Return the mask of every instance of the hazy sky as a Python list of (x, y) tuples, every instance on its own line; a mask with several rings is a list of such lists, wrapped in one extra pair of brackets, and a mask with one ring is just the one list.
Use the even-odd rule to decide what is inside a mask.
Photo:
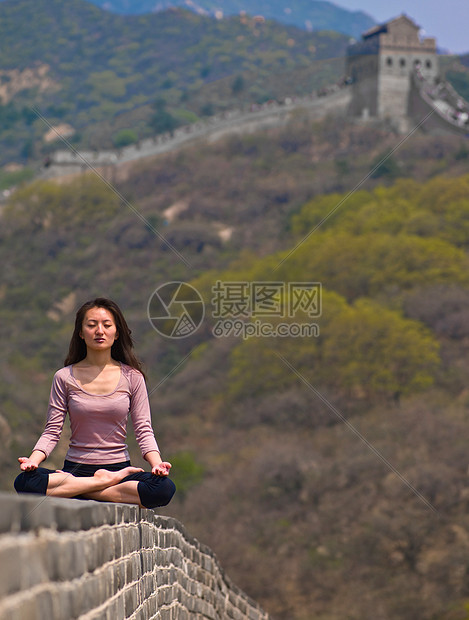
[(335, 4), (344, 8), (355, 10), (362, 10), (368, 13), (379, 22), (383, 22), (400, 14), (405, 13), (421, 26), (427, 36), (435, 36), (439, 47), (454, 53), (469, 52), (469, 0), (361, 0), (335, 0)]

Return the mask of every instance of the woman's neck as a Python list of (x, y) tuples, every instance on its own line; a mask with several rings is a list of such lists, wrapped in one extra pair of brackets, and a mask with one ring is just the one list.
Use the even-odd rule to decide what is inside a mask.
[(83, 361), (82, 361), (84, 365), (96, 367), (103, 368), (109, 365), (117, 365), (118, 363), (111, 356), (110, 351), (92, 351), (88, 350), (87, 354)]

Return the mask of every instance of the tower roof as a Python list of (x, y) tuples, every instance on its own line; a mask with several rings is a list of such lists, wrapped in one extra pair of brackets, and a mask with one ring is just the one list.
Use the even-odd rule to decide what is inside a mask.
[(347, 51), (348, 56), (368, 54), (377, 54), (389, 52), (408, 53), (424, 53), (436, 54), (436, 40), (432, 37), (420, 37), (420, 26), (416, 24), (413, 20), (403, 13), (402, 15), (376, 26), (362, 34), (362, 39), (350, 46)]
[(403, 13), (403, 14), (386, 22), (377, 25), (362, 34), (362, 38), (365, 40), (383, 33), (391, 33), (405, 29), (407, 30), (411, 29), (415, 31), (417, 35), (420, 28), (413, 20)]

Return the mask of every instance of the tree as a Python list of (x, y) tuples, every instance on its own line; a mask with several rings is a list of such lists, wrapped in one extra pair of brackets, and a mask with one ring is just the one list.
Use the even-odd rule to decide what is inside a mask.
[(151, 126), (157, 134), (168, 133), (172, 134), (179, 124), (177, 120), (166, 108), (167, 104), (165, 100), (161, 98), (158, 98), (153, 105), (155, 111), (150, 121)]
[(393, 180), (402, 175), (401, 168), (394, 156), (385, 152), (380, 154), (372, 161), (372, 168), (376, 168), (371, 175), (371, 178), (387, 178)]
[(417, 321), (403, 318), (398, 312), (384, 308), (373, 301), (361, 299), (346, 309), (331, 322), (324, 336), (324, 344), (322, 350), (322, 365), (330, 370), (331, 379), (336, 385), (369, 399), (375, 396), (392, 397), (396, 398), (429, 387), (433, 383), (435, 373), (439, 365), (439, 346), (430, 331)]
[(245, 86), (245, 81), (242, 75), (237, 75), (233, 81), (231, 87), (232, 93), (233, 95), (237, 95), (241, 93), (244, 90)]
[(122, 129), (114, 134), (113, 139), (114, 147), (119, 148), (124, 147), (137, 142), (138, 140), (138, 135), (134, 130), (130, 129)]

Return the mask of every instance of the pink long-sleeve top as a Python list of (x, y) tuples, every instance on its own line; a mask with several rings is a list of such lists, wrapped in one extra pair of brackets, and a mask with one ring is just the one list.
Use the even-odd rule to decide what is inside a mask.
[(130, 459), (126, 442), (127, 419), (131, 418), (137, 440), (143, 456), (150, 451), (159, 450), (152, 427), (148, 395), (143, 375), (134, 368), (121, 363), (121, 372), (119, 381), (114, 391), (105, 395), (95, 395), (85, 391), (74, 377), (72, 365), (66, 366), (55, 373), (52, 385), (45, 429), (34, 448), (43, 452), (49, 456), (59, 439), (67, 413), (70, 419), (71, 437), (66, 459), (80, 463), (105, 464), (122, 462)]

